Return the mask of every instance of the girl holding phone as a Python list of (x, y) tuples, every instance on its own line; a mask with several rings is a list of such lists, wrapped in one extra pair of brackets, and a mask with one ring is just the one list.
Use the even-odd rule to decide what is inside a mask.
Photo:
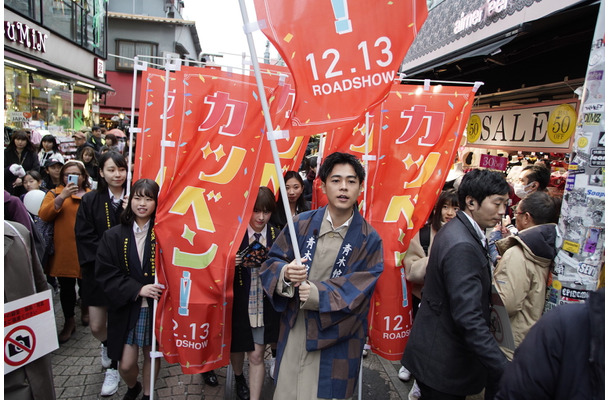
[[(60, 301), (65, 320), (64, 326), (58, 337), (59, 343), (66, 343), (75, 331), (76, 327), (74, 317), (75, 313), (74, 308), (76, 304), (76, 286), (77, 278), (80, 282), (81, 274), (77, 256), (75, 232), (74, 230), (77, 210), (85, 193), (90, 191), (89, 186), (88, 176), (83, 163), (75, 160), (70, 160), (60, 168), (60, 185), (46, 193), (39, 211), (40, 218), (47, 222), (54, 222), (54, 232), (53, 236), (54, 252), (50, 259), (50, 275), (58, 278), (60, 289)], [(69, 174), (73, 176), (70, 182), (68, 178)]]

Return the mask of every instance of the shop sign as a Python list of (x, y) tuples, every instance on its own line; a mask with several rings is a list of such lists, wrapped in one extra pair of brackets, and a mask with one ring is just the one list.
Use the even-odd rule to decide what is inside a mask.
[(7, 117), (8, 121), (6, 122), (20, 123), (24, 123), (30, 121), (31, 119), (32, 114), (28, 112), (12, 111), (8, 111), (7, 113)]
[(482, 145), (496, 147), (553, 149), (566, 151), (569, 149), (570, 139), (576, 130), (577, 116), (575, 109), (576, 101), (566, 103), (557, 103), (537, 105), (526, 107), (476, 111), (472, 113), (468, 124), (467, 133), (468, 143), (472, 145)]
[(6, 39), (10, 41), (24, 46), (29, 49), (43, 53), (46, 53), (46, 40), (48, 39), (49, 35), (31, 27), (24, 23), (19, 21), (4, 21), (4, 34)]
[(105, 62), (104, 60), (99, 58), (95, 58), (94, 61), (94, 66), (95, 76), (98, 78), (103, 79), (105, 74)]
[(489, 155), (487, 154), (481, 154), (480, 159), (480, 167), (495, 170), (501, 171), (505, 171), (507, 167), (508, 163), (508, 159), (506, 157)]

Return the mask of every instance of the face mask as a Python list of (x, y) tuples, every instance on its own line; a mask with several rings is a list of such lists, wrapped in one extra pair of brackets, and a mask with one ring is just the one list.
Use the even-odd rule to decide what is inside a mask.
[(527, 185), (524, 185), (520, 183), (518, 183), (514, 185), (514, 189), (515, 195), (522, 199), (528, 195), (530, 193), (526, 190), (531, 186), (532, 186), (533, 182), (532, 182)]

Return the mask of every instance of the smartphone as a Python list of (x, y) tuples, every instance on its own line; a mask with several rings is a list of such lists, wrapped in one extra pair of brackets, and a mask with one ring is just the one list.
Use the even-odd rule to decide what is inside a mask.
[(70, 174), (68, 176), (68, 184), (71, 183), (75, 183), (73, 184), (78, 185), (78, 175)]

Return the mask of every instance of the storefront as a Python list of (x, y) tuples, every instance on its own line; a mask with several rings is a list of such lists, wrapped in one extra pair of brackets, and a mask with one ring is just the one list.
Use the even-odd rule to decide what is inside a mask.
[(516, 178), (522, 167), (542, 161), (551, 171), (552, 179), (549, 191), (554, 195), (561, 196), (567, 175), (567, 162), (576, 128), (578, 104), (577, 99), (567, 101), (554, 101), (520, 106), (476, 109), (472, 111), (467, 128), (467, 135), (459, 154), (464, 169), (483, 167), (507, 172), (509, 180)]
[(51, 133), (59, 137), (69, 137), (69, 131), (81, 129), (99, 123), (99, 102), (102, 94), (113, 90), (105, 81), (105, 8), (98, 4), (85, 8), (80, 3), (71, 2), (58, 8), (57, 1), (36, 0), (25, 4), (15, 1), (6, 1), (4, 11), (4, 74), (5, 144), (11, 128), (29, 128), (41, 134)]

